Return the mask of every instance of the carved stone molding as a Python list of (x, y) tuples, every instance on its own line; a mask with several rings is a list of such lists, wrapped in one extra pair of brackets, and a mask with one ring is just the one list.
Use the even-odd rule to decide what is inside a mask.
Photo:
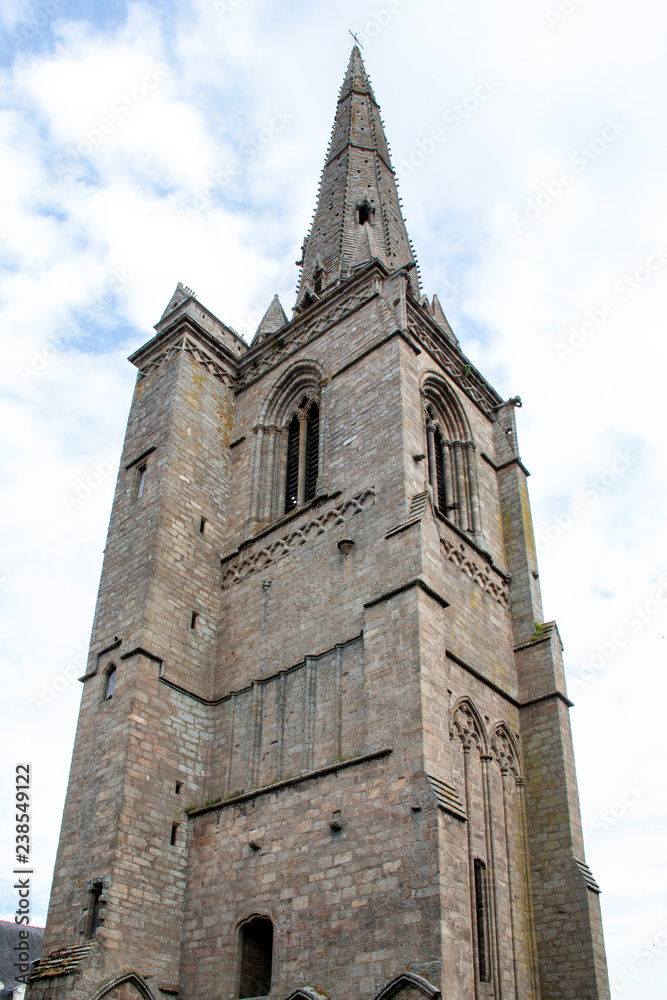
[(425, 978), (415, 973), (408, 971), (404, 971), (390, 981), (377, 995), (375, 1000), (389, 1000), (404, 990), (421, 994), (428, 1000), (435, 1000), (442, 995), (439, 988), (435, 986)]
[(238, 557), (225, 566), (223, 573), (222, 590), (227, 589), (266, 567), (302, 544), (349, 520), (353, 516), (372, 506), (375, 502), (375, 489), (369, 488), (333, 507), (280, 537), (258, 551)]
[(465, 359), (458, 356), (454, 348), (440, 340), (424, 325), (411, 322), (408, 328), (411, 335), (419, 343), (426, 347), (452, 379), (479, 407), (486, 415), (492, 418), (494, 411), (502, 401), (498, 395), (472, 370), (472, 365), (466, 364)]
[(485, 742), (481, 726), (469, 702), (465, 701), (456, 706), (452, 723), (452, 735), (457, 735), (465, 748), (470, 748), (474, 745), (483, 753), (485, 748)]
[(327, 995), (313, 987), (307, 986), (303, 986), (298, 988), (287, 996), (284, 1000), (327, 1000)]
[(518, 779), (520, 772), (516, 751), (508, 732), (503, 725), (498, 725), (494, 731), (491, 741), (491, 749), (503, 773), (511, 773)]
[(213, 376), (228, 386), (236, 386), (236, 381), (228, 370), (224, 367), (186, 334), (176, 343), (172, 344), (161, 353), (144, 363), (139, 370), (138, 378), (142, 379), (180, 352), (185, 352), (197, 363), (207, 370)]
[(481, 566), (476, 563), (469, 553), (464, 543), (454, 544), (446, 538), (441, 536), (441, 541), (448, 560), (476, 583), (490, 596), (505, 609), (510, 609), (510, 599), (507, 583), (494, 573), (489, 565)]
[(463, 821), (467, 821), (465, 809), (457, 791), (453, 786), (441, 779), (427, 773), (427, 776), (433, 788), (439, 807), (444, 811)]
[(591, 870), (586, 863), (575, 858), (575, 863), (579, 872), (583, 878), (587, 888), (597, 895), (599, 895), (601, 891), (599, 886), (594, 877)]
[(283, 432), (284, 428), (274, 424), (269, 425), (265, 424), (258, 423), (252, 427), (252, 433), (256, 434), (261, 430), (263, 433), (280, 434)]
[(262, 356), (255, 359), (242, 370), (238, 382), (239, 387), (244, 387), (275, 365), (288, 358), (299, 348), (330, 327), (341, 321), (358, 308), (376, 296), (374, 283), (341, 299), (311, 322), (305, 317), (303, 323), (296, 321), (292, 330), (281, 331), (269, 347), (268, 343)]

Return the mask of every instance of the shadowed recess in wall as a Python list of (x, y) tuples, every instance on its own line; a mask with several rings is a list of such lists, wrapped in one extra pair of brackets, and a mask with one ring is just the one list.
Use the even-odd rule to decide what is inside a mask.
[(217, 707), (216, 736), (212, 759), (220, 762), (216, 785), (224, 795), (230, 796), (273, 783), (363, 752), (365, 747), (363, 639), (359, 637), (313, 657), (308, 657), (299, 664), (231, 695)]

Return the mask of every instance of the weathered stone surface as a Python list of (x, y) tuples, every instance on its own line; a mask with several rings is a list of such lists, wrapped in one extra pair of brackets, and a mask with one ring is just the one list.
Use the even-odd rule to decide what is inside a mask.
[[(32, 1000), (128, 1000), (175, 995), (192, 1000), (237, 998), (241, 979), (241, 927), (255, 916), (273, 922), (270, 996), (276, 997), (482, 1000), (600, 1000), (608, 995), (597, 890), (585, 865), (560, 642), (554, 623), (543, 623), (526, 480), (516, 438), (515, 399), (505, 403), (462, 354), (441, 312), (420, 299), (415, 276), (370, 254), (349, 270), (322, 221), (327, 268), (338, 275), (289, 324), (265, 332), (250, 349), (181, 288), (150, 342), (132, 356), (139, 369), (111, 520), (44, 943), (43, 975), (31, 981)], [(356, 53), (346, 80), (327, 169), (332, 195), (354, 210), (341, 170), (374, 170), (359, 134), (372, 125), (375, 154), (384, 161), (375, 102)], [(317, 399), (320, 413), (319, 466), (315, 499), (285, 514), (287, 428), (295, 413), (307, 420), (303, 399)], [(391, 231), (373, 235), (386, 260), (403, 231), (386, 164), (375, 178), (376, 221), (357, 220), (362, 229), (394, 213)], [(117, 669), (113, 698), (104, 700), (108, 670)], [(306, 257), (313, 276), (317, 260), (312, 241)], [(89, 941), (96, 898), (99, 927)]]

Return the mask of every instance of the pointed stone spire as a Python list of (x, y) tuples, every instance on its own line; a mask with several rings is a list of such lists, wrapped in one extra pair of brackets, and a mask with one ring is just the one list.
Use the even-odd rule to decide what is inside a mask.
[(452, 329), (445, 315), (437, 295), (434, 295), (432, 300), (431, 309), (434, 318), (436, 322), (451, 342), (460, 347), (459, 341)]
[(276, 332), (284, 326), (288, 321), (287, 317), (277, 294), (276, 294), (260, 323), (253, 338), (253, 344), (262, 340), (268, 335)]
[(317, 204), (310, 232), (304, 244), (297, 303), (297, 309), (309, 292), (325, 293), (327, 288), (348, 276), (355, 263), (360, 244), (360, 228), (370, 226), (374, 240), (371, 256), (382, 260), (391, 271), (408, 265), (411, 291), (416, 298), (420, 298), (419, 279), (415, 260), (401, 211), (396, 182), (380, 112), (358, 48), (354, 46), (339, 97), (331, 139), (322, 175)]
[(161, 317), (160, 322), (179, 305), (188, 298), (195, 297), (195, 293), (189, 287), (184, 285), (180, 282), (178, 282), (176, 289), (166, 308)]

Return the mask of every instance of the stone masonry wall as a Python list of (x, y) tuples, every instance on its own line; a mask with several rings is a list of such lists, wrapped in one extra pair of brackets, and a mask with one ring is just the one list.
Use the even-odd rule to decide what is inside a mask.
[[(209, 715), (197, 701), (185, 700), (158, 681), (167, 666), (171, 679), (191, 681), (193, 673), (210, 677), (210, 653), (219, 601), (219, 557), (229, 471), (229, 430), (234, 398), (227, 386), (181, 351), (138, 382), (116, 491), (63, 822), (44, 950), (84, 942), (90, 889), (95, 880), (104, 882), (102, 921), (85, 974), (78, 984), (81, 993), (128, 963), (166, 982), (177, 982), (187, 842), (184, 807), (204, 800), (204, 767), (209, 755)], [(138, 457), (148, 451), (144, 495), (137, 497)], [(107, 670), (116, 666), (114, 698), (104, 701)], [(192, 609), (198, 612), (197, 628), (192, 628)]]
[[(421, 755), (417, 601), (414, 588), (365, 609), (363, 690), (357, 700), (365, 706), (365, 726), (371, 743), (390, 752), (358, 764), (351, 759), (341, 761), (338, 770), (236, 802), (223, 803), (191, 819), (193, 830), (187, 909), (183, 937), (182, 989), (193, 1000), (234, 997), (238, 975), (238, 924), (254, 913), (270, 916), (275, 925), (273, 997), (281, 997), (304, 984), (341, 997), (374, 996), (387, 980), (407, 966), (438, 983), (440, 968), (439, 880), (437, 865), (437, 809), (425, 800)], [(324, 656), (313, 665), (325, 681), (329, 658)], [(324, 723), (328, 704), (323, 701), (318, 718)], [(413, 812), (412, 803), (424, 798), (424, 809)], [(329, 828), (331, 819), (342, 823), (340, 831)]]
[[(85, 1000), (124, 971), (186, 1000), (232, 1000), (239, 992), (239, 924), (253, 914), (271, 917), (275, 928), (272, 1000), (307, 985), (342, 998), (372, 997), (404, 968), (424, 976), (447, 997), (535, 1000), (606, 998), (598, 902), (586, 881), (562, 669), (555, 628), (543, 626), (525, 474), (518, 457), (513, 405), (485, 413), (451, 380), (448, 397), (471, 432), (482, 530), (474, 541), (432, 507), (422, 390), (426, 378), (448, 376), (434, 356), (398, 329), (405, 306), (375, 278), (351, 294), (349, 315), (271, 369), (260, 357), (236, 394), (222, 369), (178, 348), (148, 367), (135, 392), (108, 539), (44, 949), (83, 943), (90, 885), (103, 881), (103, 922), (77, 977), (34, 989), (35, 1000)], [(261, 481), (263, 419), (280, 408), (279, 396), (299, 364), (308, 368), (320, 396), (320, 465), (316, 500), (269, 523), (256, 515), (271, 506), (256, 499), (276, 484)], [(488, 982), (481, 982), (474, 899), (474, 861), (484, 863)], [(144, 497), (135, 496), (141, 454), (148, 465)], [(116, 666), (115, 696), (103, 701), (107, 670)], [(567, 935), (559, 935), (562, 909), (568, 914)], [(343, 537), (354, 542), (348, 555), (337, 547)]]

